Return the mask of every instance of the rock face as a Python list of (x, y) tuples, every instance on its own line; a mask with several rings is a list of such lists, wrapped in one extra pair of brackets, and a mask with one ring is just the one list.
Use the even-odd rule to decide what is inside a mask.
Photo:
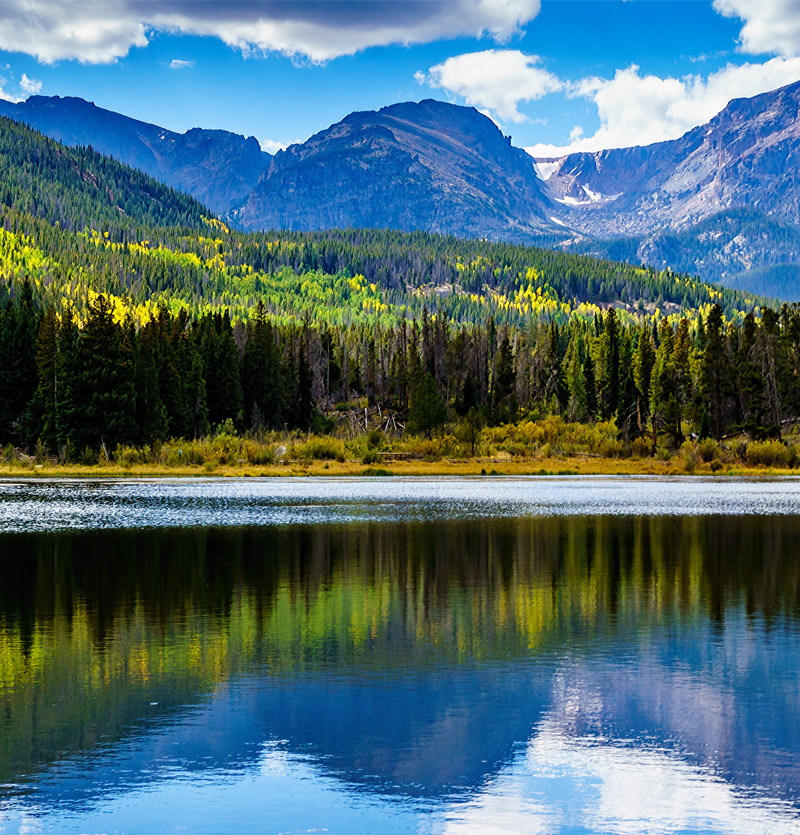
[(25, 123), (44, 134), (67, 145), (91, 145), (99, 152), (113, 157), (197, 198), (215, 212), (223, 213), (242, 202), (268, 164), (270, 156), (262, 151), (255, 137), (246, 138), (228, 131), (193, 129), (181, 134), (100, 108), (80, 98), (34, 96), (17, 105), (0, 100), (0, 114)]
[(787, 263), (787, 229), (800, 223), (800, 82), (786, 87), (748, 99), (733, 99), (715, 118), (678, 139), (648, 146), (573, 154), (560, 159), (538, 161), (539, 169), (550, 174), (544, 182), (560, 209), (553, 214), (570, 227), (596, 239), (639, 237), (637, 255), (641, 260), (702, 273), (707, 278), (735, 281), (748, 270)]
[(232, 221), (246, 229), (288, 228), (301, 230), (340, 227), (364, 227), (430, 231), (509, 240), (532, 240), (550, 225), (546, 212), (550, 202), (526, 152), (512, 146), (492, 121), (474, 109), (428, 100), (417, 103), (401, 103), (373, 112), (356, 112), (304, 142), (277, 153), (245, 203), (231, 214)]
[(750, 99), (735, 99), (710, 122), (692, 130), (679, 139), (647, 146), (568, 155), (560, 160), (546, 182), (552, 194), (568, 211), (570, 221), (597, 235), (648, 233), (659, 228), (685, 229), (719, 212), (740, 207), (753, 208), (779, 221), (800, 222), (800, 180), (797, 175), (800, 156), (800, 82)]

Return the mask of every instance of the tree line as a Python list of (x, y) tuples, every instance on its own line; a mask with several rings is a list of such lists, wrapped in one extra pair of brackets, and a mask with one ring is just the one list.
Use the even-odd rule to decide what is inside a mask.
[(615, 420), (621, 440), (627, 443), (641, 436), (679, 446), (687, 431), (719, 439), (732, 431), (746, 431), (753, 437), (779, 436), (783, 424), (800, 416), (800, 307), (764, 308), (759, 319), (752, 312), (739, 324), (727, 323), (718, 304), (697, 320), (659, 318), (626, 324), (613, 306), (600, 315), (565, 323), (532, 321), (525, 327), (455, 324), (439, 312), (385, 327), (379, 324), (332, 327), (305, 322), (278, 325), (260, 303), (248, 321), (233, 322), (225, 311), (195, 317), (160, 306), (152, 319), (137, 329), (129, 315), (119, 321), (107, 296), (93, 296), (82, 328), (68, 309), (37, 305), (31, 285), (26, 281), (16, 299), (7, 301), (0, 313), (0, 443), (31, 448), (36, 445), (68, 458), (85, 449), (146, 444), (169, 438), (198, 438), (223, 426), (243, 432), (283, 429), (332, 432), (335, 409), (376, 406), (395, 415), (407, 431), (429, 436), (454, 420), (472, 428), (558, 414), (571, 421)]

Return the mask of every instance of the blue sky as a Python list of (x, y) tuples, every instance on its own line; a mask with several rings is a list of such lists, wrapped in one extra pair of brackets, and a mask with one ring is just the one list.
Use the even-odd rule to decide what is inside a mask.
[(181, 0), (71, 0), (5, 0), (0, 7), (0, 85), (3, 97), (18, 99), (33, 93), (80, 96), (108, 108), (182, 132), (193, 126), (222, 128), (257, 137), (268, 150), (305, 138), (355, 110), (377, 108), (397, 101), (429, 97), (474, 105), (491, 116), (516, 144), (544, 156), (578, 148), (590, 150), (669, 139), (710, 118), (732, 97), (753, 95), (800, 79), (800, 0), (495, 0), (239, 0), (192, 2)]

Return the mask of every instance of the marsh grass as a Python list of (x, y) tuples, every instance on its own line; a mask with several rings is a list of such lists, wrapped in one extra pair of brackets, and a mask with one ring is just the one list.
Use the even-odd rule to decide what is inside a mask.
[(119, 446), (112, 451), (86, 449), (80, 453), (48, 459), (39, 448), (34, 456), (24, 455), (10, 446), (0, 451), (0, 476), (93, 476), (112, 477), (201, 476), (382, 475), (455, 475), (680, 474), (736, 475), (792, 473), (800, 462), (795, 436), (788, 441), (749, 441), (745, 438), (730, 439), (720, 444), (713, 440), (687, 441), (678, 449), (669, 449), (667, 436), (659, 437), (655, 456), (651, 456), (652, 438), (638, 438), (627, 446), (620, 440), (613, 420), (592, 424), (570, 423), (555, 415), (536, 421), (531, 420), (480, 429), (475, 442), (475, 456), (471, 456), (471, 445), (447, 430), (432, 439), (406, 435), (398, 437), (373, 431), (351, 438), (323, 435), (272, 433), (241, 436), (229, 431), (194, 440), (174, 440), (143, 447)]

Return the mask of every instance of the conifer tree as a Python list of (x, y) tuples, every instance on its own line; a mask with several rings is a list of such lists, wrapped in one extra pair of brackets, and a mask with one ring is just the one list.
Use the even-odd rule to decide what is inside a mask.
[(446, 418), (446, 408), (437, 384), (434, 377), (427, 371), (421, 377), (414, 387), (411, 394), (409, 416), (409, 428), (412, 432), (423, 433), (430, 440), (432, 430), (443, 425)]
[(272, 327), (267, 318), (263, 303), (260, 303), (250, 328), (242, 356), (242, 387), (245, 418), (249, 427), (257, 431), (265, 427), (276, 428), (280, 425), (282, 408), (282, 392), (283, 384), (279, 351), (273, 335)]
[(22, 284), (17, 302), (9, 300), (0, 314), (0, 443), (22, 444), (25, 440), (26, 412), (38, 384), (36, 357), (36, 337), (38, 329), (38, 321), (33, 301), (31, 283), (26, 279)]
[(620, 341), (619, 328), (616, 310), (612, 307), (607, 312), (603, 322), (603, 331), (600, 339), (602, 366), (601, 401), (601, 411), (604, 419), (609, 419), (616, 414), (618, 406), (620, 383)]
[(48, 307), (42, 318), (36, 342), (36, 356), (38, 376), (38, 386), (28, 411), (27, 423), (28, 446), (32, 447), (40, 438), (49, 451), (57, 451), (58, 443), (59, 379), (59, 324), (54, 308)]
[(135, 441), (135, 400), (133, 351), (125, 331), (114, 323), (112, 306), (106, 296), (101, 294), (90, 304), (86, 324), (80, 333), (77, 345), (77, 361), (76, 378), (73, 382), (73, 396), (77, 393), (84, 406), (82, 418), (73, 421), (71, 440), (80, 449), (86, 446), (97, 450), (103, 443), (110, 453), (118, 443), (129, 443)]

